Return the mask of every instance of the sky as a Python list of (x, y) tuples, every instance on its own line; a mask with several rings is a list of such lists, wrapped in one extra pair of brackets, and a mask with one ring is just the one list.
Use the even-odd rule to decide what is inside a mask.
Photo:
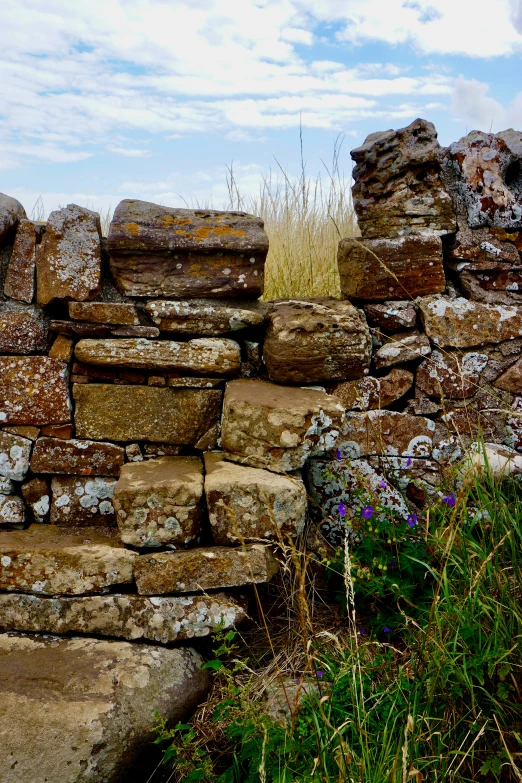
[(352, 164), (349, 154), (371, 132), (406, 126), (418, 116), (433, 121), (445, 146), (472, 130), (499, 131), (510, 127), (522, 130), (522, 0), (391, 0), (44, 0), (0, 0), (0, 191), (19, 198), (30, 215), (38, 198), (46, 212), (74, 202), (104, 212), (124, 198), (139, 198), (170, 206), (205, 204), (226, 208), (226, 167), (232, 165), (242, 194), (256, 193), (263, 177), (280, 166), (292, 176), (300, 174), (300, 128), (308, 174), (314, 177), (331, 159), (336, 138), (343, 140), (339, 164), (349, 176)]

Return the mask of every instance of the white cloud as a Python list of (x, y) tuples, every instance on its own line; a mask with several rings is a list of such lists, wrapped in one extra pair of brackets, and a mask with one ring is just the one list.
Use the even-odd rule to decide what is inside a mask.
[(480, 130), (488, 132), (497, 132), (511, 127), (516, 128), (522, 127), (522, 92), (518, 93), (510, 104), (505, 106), (488, 94), (489, 85), (473, 79), (468, 79), (460, 76), (456, 79), (452, 97), (452, 112), (461, 122), (467, 125), (468, 131), (475, 130)]
[(143, 158), (150, 157), (151, 153), (149, 150), (136, 148), (127, 147), (110, 145), (107, 147), (108, 151), (109, 151), (115, 154), (127, 157), (136, 158)]

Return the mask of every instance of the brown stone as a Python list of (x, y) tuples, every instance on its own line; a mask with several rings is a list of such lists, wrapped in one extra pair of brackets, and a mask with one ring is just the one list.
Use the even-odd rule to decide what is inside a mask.
[(416, 327), (417, 309), (414, 303), (410, 301), (398, 301), (389, 301), (381, 303), (364, 304), (364, 311), (369, 321), (380, 328), (392, 333), (395, 332)]
[(146, 555), (136, 558), (134, 573), (140, 595), (150, 595), (170, 593), (183, 593), (269, 582), (279, 569), (279, 563), (267, 545), (252, 544), (245, 547), (228, 548), (224, 547), (208, 547), (176, 552), (165, 552)]
[(2, 250), (15, 232), (20, 221), (26, 219), (26, 213), (24, 207), (17, 200), (0, 192), (0, 250)]
[(425, 359), (417, 368), (416, 379), (416, 388), (428, 395), (436, 398), (461, 399), (471, 397), (477, 392), (480, 385), (482, 372), (487, 366), (489, 358), (487, 354), (482, 354), (478, 352), (470, 352), (466, 353), (433, 351), (429, 358)]
[(52, 498), (50, 517), (51, 524), (63, 527), (87, 527), (94, 526), (110, 527), (116, 524), (113, 502), (113, 496), (116, 479), (108, 477), (97, 477), (83, 478), (72, 476), (61, 475), (53, 477), (51, 482)]
[(128, 303), (100, 302), (68, 302), (68, 309), (69, 317), (75, 320), (80, 321), (114, 325), (140, 325), (140, 320), (135, 305)]
[(21, 425), (19, 426), (13, 425), (15, 426), (8, 426), (3, 428), (3, 432), (8, 432), (14, 435), (18, 435), (29, 440), (34, 441), (36, 440), (40, 432), (39, 428), (31, 426), (25, 426)]
[(146, 304), (145, 310), (155, 324), (163, 332), (177, 334), (184, 334), (208, 336), (218, 336), (262, 324), (264, 319), (263, 306), (257, 303), (246, 303), (242, 305), (203, 299), (199, 300), (183, 301), (161, 300), (151, 301)]
[(119, 372), (118, 368), (103, 368), (77, 362), (73, 362), (72, 367), (72, 374), (76, 376), (82, 375), (99, 380), (107, 380), (112, 381), (118, 377)]
[(147, 380), (148, 385), (152, 386), (165, 387), (167, 384), (167, 379), (163, 376), (150, 376)]
[(4, 476), (14, 481), (23, 481), (29, 468), (29, 463), (31, 455), (32, 442), (29, 440), (18, 435), (14, 435), (4, 430), (0, 432), (0, 476)]
[(268, 239), (263, 229), (263, 220), (241, 212), (220, 212), (212, 210), (173, 209), (137, 200), (124, 200), (116, 208), (111, 225), (108, 240), (112, 276), (119, 290), (130, 296), (193, 298), (199, 297), (220, 298), (242, 297), (255, 299), (263, 293), (264, 265), (268, 248)]
[(434, 422), (426, 418), (393, 411), (372, 410), (366, 413), (348, 413), (345, 433), (337, 446), (344, 456), (351, 459), (357, 459), (371, 455), (381, 455), (411, 457), (426, 457), (431, 455), (433, 437), (435, 429)]
[(367, 137), (363, 145), (350, 153), (356, 164), (353, 171), (353, 199), (360, 229), (363, 237), (370, 238), (409, 234), (443, 234), (455, 231), (455, 218), (450, 197), (441, 179), (440, 155), (441, 151), (434, 124), (418, 118), (406, 128), (373, 133)]
[(158, 337), (160, 333), (158, 327), (132, 325), (124, 326), (87, 322), (56, 320), (51, 320), (50, 325), (50, 329), (59, 333), (75, 337), (99, 338), (120, 337), (153, 338)]
[(124, 543), (138, 547), (153, 547), (169, 545), (173, 548), (194, 544), (199, 536), (203, 514), (203, 463), (198, 457), (163, 457), (156, 459), (134, 463), (128, 463), (123, 467), (114, 492), (114, 505), (121, 539)]
[(74, 346), (74, 342), (71, 338), (61, 334), (59, 334), (55, 339), (49, 352), (48, 355), (52, 358), (67, 362), (71, 361), (73, 354)]
[(374, 359), (375, 367), (378, 369), (389, 367), (406, 362), (414, 361), (427, 356), (431, 353), (431, 348), (429, 340), (426, 335), (415, 330), (404, 332), (399, 332), (387, 338), (383, 345), (375, 352)]
[(339, 398), (346, 410), (357, 410), (364, 411), (372, 409), (385, 408), (406, 394), (412, 386), (414, 377), (412, 373), (401, 368), (394, 368), (388, 375), (381, 377), (368, 377), (355, 381), (351, 381), (336, 385), (327, 391)]
[(182, 448), (183, 447), (165, 443), (146, 443), (144, 446), (144, 453), (147, 458), (151, 458), (167, 456), (178, 456)]
[(0, 525), (20, 525), (24, 523), (25, 515), (24, 502), (19, 496), (13, 495), (8, 495), (0, 494)]
[(516, 269), (506, 270), (495, 270), (484, 272), (462, 271), (459, 276), (461, 287), (466, 296), (473, 300), (490, 304), (522, 304), (522, 267), (518, 266)]
[(321, 391), (280, 386), (264, 381), (240, 379), (227, 383), (224, 401), (222, 425), (222, 445), (230, 460), (255, 467), (265, 467), (277, 472), (285, 472), (300, 469), (309, 456), (322, 453), (333, 448), (344, 424), (345, 416), (344, 408), (338, 399)]
[(266, 315), (267, 328), (263, 348), (263, 357), (271, 380), (281, 383), (298, 384), (348, 379), (361, 377), (368, 372), (371, 355), (371, 337), (363, 313), (347, 302), (324, 298), (313, 301), (289, 301), (275, 304)]
[(203, 374), (220, 374), (225, 375), (238, 374), (240, 363), (240, 348), (237, 342), (227, 338), (201, 338), (182, 342), (168, 340), (152, 341), (141, 339), (97, 340), (80, 340), (75, 347), (76, 358), (83, 363), (156, 370), (174, 370), (180, 372), (191, 372)]
[(29, 357), (7, 356), (0, 356), (0, 423), (9, 424), (38, 425), (68, 422), (71, 416), (67, 378), (67, 364), (47, 357), (33, 356)]
[(119, 376), (115, 383), (121, 382), (122, 383), (133, 383), (140, 384), (144, 383), (147, 379), (146, 374), (133, 371), (125, 370), (121, 370), (118, 374)]
[(442, 243), (438, 236), (403, 236), (394, 238), (362, 240), (347, 238), (339, 242), (338, 261), (342, 294), (349, 298), (361, 299), (378, 302), (399, 297), (412, 297), (443, 292), (446, 286), (442, 258)]
[(22, 485), (21, 491), (26, 504), (31, 511), (34, 521), (40, 523), (48, 522), (49, 518), (51, 492), (48, 478), (36, 477)]
[(37, 228), (34, 222), (23, 218), (19, 223), (5, 279), (4, 290), (5, 295), (14, 299), (28, 303), (33, 302), (35, 287), (35, 260), (37, 236)]
[(179, 377), (175, 378), (167, 377), (166, 382), (169, 387), (182, 388), (215, 388), (224, 382), (225, 378), (211, 378), (207, 377), (203, 378), (191, 377)]
[(137, 554), (123, 548), (122, 544), (90, 530), (87, 536), (65, 534), (53, 525), (30, 525), (27, 530), (3, 532), (0, 538), (0, 589), (4, 591), (25, 592), (48, 595), (61, 594), (83, 594), (105, 592), (111, 585), (132, 583), (132, 565)]
[(219, 419), (222, 391), (215, 390), (159, 388), (146, 386), (119, 386), (92, 383), (84, 385), (74, 385), (76, 435), (80, 438), (121, 441), (143, 440), (176, 444), (195, 444)]
[(522, 394), (522, 359), (520, 359), (512, 365), (494, 382), (494, 386), (511, 392), (515, 394)]
[(32, 306), (13, 302), (5, 302), (0, 305), (0, 353), (7, 354), (27, 354), (47, 351), (48, 345), (48, 330), (49, 322), (41, 309)]
[(125, 451), (126, 460), (129, 462), (136, 462), (143, 461), (143, 457), (141, 449), (139, 444), (134, 443), (126, 446)]
[(419, 299), (418, 303), (426, 332), (431, 341), (439, 347), (449, 347), (466, 348), (504, 341), (522, 337), (522, 307), (484, 304), (459, 297), (454, 299), (433, 296)]
[(301, 478), (278, 475), (266, 470), (239, 465), (224, 460), (221, 454), (208, 452), (205, 456), (205, 492), (214, 542), (222, 546), (242, 544), (265, 539), (283, 540), (299, 535), (304, 529), (307, 507), (307, 493)]
[(50, 473), (88, 476), (92, 475), (101, 476), (118, 476), (124, 461), (124, 449), (114, 444), (85, 440), (67, 440), (49, 437), (40, 437), (35, 444), (31, 460), (31, 470), (35, 473)]
[(56, 438), (60, 438), (66, 440), (70, 440), (73, 436), (74, 430), (74, 426), (71, 424), (65, 424), (63, 425), (47, 425), (42, 427), (41, 434), (45, 436)]

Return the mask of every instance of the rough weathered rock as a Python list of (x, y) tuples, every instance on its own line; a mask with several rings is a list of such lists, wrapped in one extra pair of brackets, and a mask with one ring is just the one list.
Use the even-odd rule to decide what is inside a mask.
[(116, 479), (109, 477), (102, 477), (82, 478), (74, 476), (53, 476), (51, 484), (52, 498), (50, 517), (51, 524), (64, 527), (102, 526), (107, 527), (115, 525), (115, 515), (113, 503), (113, 496)]
[(202, 378), (192, 377), (166, 377), (166, 385), (170, 387), (181, 388), (214, 388), (224, 383), (225, 379), (223, 378), (212, 378), (206, 377)]
[(279, 563), (267, 545), (252, 544), (245, 547), (208, 547), (176, 552), (163, 552), (136, 557), (134, 573), (139, 593), (143, 595), (190, 592), (268, 582), (279, 571)]
[(33, 301), (35, 289), (36, 244), (42, 233), (43, 224), (35, 224), (32, 220), (23, 219), (19, 223), (7, 270), (4, 288), (5, 295), (14, 299), (28, 303)]
[(300, 478), (277, 475), (269, 471), (235, 464), (224, 460), (221, 454), (208, 452), (205, 456), (205, 492), (214, 542), (223, 546), (247, 543), (261, 539), (277, 539), (297, 536), (304, 530), (307, 506), (306, 488)]
[(157, 327), (134, 325), (123, 325), (101, 324), (91, 322), (87, 322), (56, 320), (51, 320), (50, 325), (50, 329), (56, 332), (66, 335), (76, 337), (96, 338), (117, 337), (132, 337), (145, 339), (158, 337), (160, 333)]
[(288, 301), (275, 304), (266, 315), (267, 328), (263, 349), (263, 356), (270, 378), (276, 382), (294, 384), (313, 383), (331, 380), (343, 380), (361, 377), (368, 372), (371, 356), (371, 338), (364, 314), (349, 303), (327, 298), (314, 301)]
[(47, 522), (49, 517), (51, 493), (49, 481), (45, 478), (37, 477), (22, 485), (21, 491), (26, 504), (33, 516), (35, 522), (42, 523)]
[(437, 398), (460, 399), (471, 397), (477, 392), (481, 381), (482, 371), (487, 367), (489, 358), (486, 353), (474, 352), (463, 353), (433, 351), (429, 358), (425, 359), (419, 366), (416, 373), (416, 387), (429, 396)]
[(48, 598), (29, 594), (0, 594), (0, 628), (10, 631), (35, 632), (56, 634), (77, 633), (117, 637), (132, 640), (144, 639), (163, 643), (206, 636), (218, 628), (225, 630), (237, 624), (246, 616), (245, 603), (219, 592), (211, 595), (172, 597), (145, 597), (131, 594), (94, 596)]
[(0, 494), (5, 495), (9, 495), (15, 492), (15, 486), (10, 479), (4, 477), (0, 477)]
[(414, 303), (410, 301), (398, 301), (387, 301), (383, 303), (377, 303), (365, 304), (363, 309), (369, 321), (373, 324), (391, 333), (407, 329), (414, 328), (416, 324), (417, 314), (417, 309)]
[(166, 649), (127, 642), (79, 638), (65, 639), (6, 634), (0, 637), (0, 743), (3, 751), (0, 761), (0, 777), (3, 783), (20, 783), (42, 781), (70, 783), (119, 783), (134, 776), (140, 755), (150, 751), (150, 739), (156, 710), (173, 725), (185, 718), (206, 695), (209, 685), (208, 672), (201, 670), (202, 658), (192, 649)]
[(444, 292), (445, 286), (445, 279), (442, 258), (442, 240), (436, 236), (401, 236), (403, 237), (363, 240), (347, 238), (340, 241), (338, 252), (338, 262), (342, 294), (349, 298), (361, 299), (378, 302), (399, 297), (413, 297)]
[(24, 207), (17, 200), (0, 192), (0, 251), (15, 232), (20, 221), (27, 218)]
[(426, 418), (393, 411), (372, 410), (366, 413), (348, 413), (345, 433), (337, 446), (345, 458), (356, 459), (370, 455), (382, 455), (412, 457), (427, 457), (431, 455), (433, 437), (435, 429), (434, 422)]
[(459, 446), (458, 457), (462, 456), (462, 451), (478, 438), (476, 433), (480, 432), (485, 441), (491, 442), (502, 443), (513, 446), (510, 437), (510, 421), (511, 395), (507, 392), (492, 387), (482, 383), (477, 393), (469, 399), (448, 401), (445, 405), (440, 418), (436, 423), (436, 434), (434, 440), (433, 457), (442, 462), (445, 461), (448, 448), (440, 445), (440, 441), (451, 443), (451, 436), (455, 435)]
[(178, 334), (184, 334), (210, 336), (216, 336), (260, 325), (264, 318), (263, 310), (267, 308), (255, 303), (249, 307), (237, 305), (209, 300), (176, 301), (168, 300), (149, 301), (145, 306), (145, 310), (155, 325), (159, 327), (162, 332)]
[(68, 422), (71, 416), (67, 378), (67, 364), (47, 357), (32, 356), (28, 357), (0, 356), (0, 422), (5, 424), (38, 425)]
[(27, 530), (3, 532), (0, 538), (0, 589), (5, 591), (24, 592), (48, 595), (63, 594), (82, 594), (106, 592), (111, 585), (131, 583), (133, 563), (137, 555), (129, 550), (124, 549), (122, 544), (90, 530), (86, 536), (65, 534), (54, 526), (33, 524)]
[(429, 340), (426, 335), (415, 330), (405, 332), (399, 332), (388, 338), (386, 342), (375, 352), (374, 357), (375, 368), (380, 369), (415, 360), (428, 356), (431, 352), (431, 348)]
[(0, 305), (0, 354), (29, 354), (35, 352), (47, 352), (49, 341), (49, 322), (42, 310), (33, 306), (11, 302), (5, 302)]
[(114, 444), (85, 440), (69, 440), (47, 437), (41, 437), (36, 441), (31, 460), (31, 470), (35, 473), (46, 473), (91, 476), (118, 476), (124, 461), (124, 449)]
[(63, 361), (70, 362), (72, 358), (74, 349), (74, 342), (71, 338), (61, 334), (58, 334), (54, 340), (51, 348), (48, 353), (49, 357)]
[(520, 359), (512, 365), (494, 382), (494, 386), (511, 392), (515, 394), (522, 394), (522, 359)]
[(3, 427), (3, 431), (25, 438), (33, 442), (38, 438), (40, 431), (39, 427), (35, 427), (28, 425), (13, 425)]
[(418, 118), (406, 128), (369, 134), (362, 146), (352, 151), (351, 156), (356, 164), (353, 171), (354, 185), (352, 190), (354, 203), (362, 236), (368, 238), (410, 234), (443, 234), (455, 231), (455, 219), (451, 199), (441, 179), (440, 162), (441, 151), (434, 125)]
[(332, 396), (320, 391), (280, 386), (264, 381), (239, 379), (228, 383), (224, 400), (222, 424), (222, 445), (230, 460), (255, 467), (266, 467), (277, 472), (287, 472), (301, 468), (309, 456), (320, 454), (334, 447), (345, 421), (345, 413), (341, 402)]
[(203, 514), (203, 463), (198, 457), (166, 457), (128, 464), (123, 467), (114, 492), (114, 505), (121, 539), (124, 543), (139, 547), (154, 547), (167, 545), (186, 546), (194, 543), (199, 536)]
[(465, 270), (460, 273), (459, 278), (461, 287), (466, 295), (471, 299), (488, 304), (495, 304), (518, 305), (522, 304), (522, 266), (514, 269), (489, 270), (485, 272), (477, 272)]
[(504, 341), (522, 337), (522, 307), (485, 304), (471, 301), (460, 297), (453, 299), (440, 296), (419, 298), (418, 303), (426, 332), (431, 341), (439, 347), (449, 347), (466, 348)]
[(125, 446), (125, 452), (126, 460), (129, 462), (136, 462), (143, 461), (143, 455), (139, 444), (135, 443)]
[(75, 402), (75, 424), (77, 437), (103, 440), (126, 441), (140, 440), (178, 444), (196, 444), (219, 420), (222, 392), (218, 390), (160, 388), (145, 386), (116, 386), (108, 384), (75, 384), (72, 389)]
[(192, 372), (204, 375), (210, 374), (234, 375), (239, 371), (240, 361), (240, 348), (238, 343), (228, 338), (200, 338), (182, 342), (168, 340), (152, 341), (141, 339), (96, 340), (81, 340), (76, 344), (75, 355), (79, 361), (89, 364), (156, 370), (171, 370), (179, 372)]
[(4, 431), (0, 431), (0, 475), (15, 481), (23, 481), (28, 470), (30, 461), (32, 444), (30, 440)]
[(410, 390), (413, 384), (414, 374), (401, 368), (394, 368), (384, 377), (367, 377), (359, 380), (340, 383), (327, 391), (340, 399), (345, 409), (365, 411), (371, 409), (384, 408), (399, 399)]
[(130, 296), (192, 298), (200, 297), (219, 298), (241, 297), (256, 298), (263, 293), (264, 265), (268, 248), (268, 239), (263, 229), (263, 220), (241, 212), (222, 212), (211, 210), (174, 209), (136, 200), (124, 200), (116, 208), (109, 232), (108, 243), (113, 278), (119, 290)]
[(68, 309), (69, 317), (75, 320), (95, 323), (117, 325), (140, 325), (140, 320), (135, 305), (128, 303), (98, 302), (68, 302)]
[(475, 442), (470, 447), (465, 455), (459, 468), (461, 478), (470, 478), (485, 473), (492, 478), (501, 480), (509, 476), (522, 474), (522, 456), (512, 449), (498, 444)]
[(0, 494), (0, 525), (18, 525), (23, 524), (25, 516), (24, 511), (24, 502), (19, 496), (13, 495), (8, 495)]

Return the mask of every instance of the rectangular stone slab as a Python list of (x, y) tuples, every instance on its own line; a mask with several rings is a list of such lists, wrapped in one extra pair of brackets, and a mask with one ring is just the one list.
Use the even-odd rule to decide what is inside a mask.
[(4, 292), (8, 297), (29, 303), (33, 301), (35, 286), (35, 268), (36, 258), (37, 224), (30, 220), (24, 219), (19, 222), (4, 284)]
[(522, 307), (486, 304), (468, 300), (462, 297), (451, 299), (446, 296), (419, 298), (418, 303), (426, 332), (431, 341), (439, 347), (451, 347), (464, 348), (496, 343), (518, 338), (522, 336)]
[(57, 332), (68, 336), (101, 338), (110, 337), (119, 337), (154, 338), (159, 336), (160, 332), (157, 327), (136, 325), (118, 325), (87, 322), (58, 320), (50, 320), (50, 329)]
[(37, 307), (16, 302), (5, 302), (0, 305), (0, 354), (29, 354), (37, 352), (46, 352), (49, 345), (49, 322), (43, 311)]
[(140, 320), (135, 305), (128, 303), (96, 302), (68, 302), (68, 309), (69, 317), (75, 320), (80, 321), (117, 325), (140, 325)]
[(111, 585), (132, 583), (132, 564), (137, 555), (116, 541), (89, 531), (88, 537), (77, 535), (65, 535), (56, 526), (33, 524), (27, 530), (3, 532), (0, 538), (0, 590), (12, 592), (25, 592), (45, 595), (64, 594), (82, 594), (106, 592)]
[(124, 449), (112, 443), (107, 443), (77, 439), (67, 440), (49, 437), (40, 437), (35, 444), (31, 460), (31, 470), (35, 473), (43, 473), (77, 475), (86, 476), (92, 475), (103, 476), (118, 476), (124, 461)]
[(0, 423), (7, 424), (38, 425), (64, 423), (70, 421), (71, 415), (67, 377), (68, 367), (64, 362), (41, 356), (0, 356)]
[(139, 594), (150, 595), (169, 593), (182, 593), (267, 582), (276, 574), (279, 568), (279, 563), (268, 547), (261, 544), (253, 544), (242, 548), (210, 547), (177, 552), (164, 552), (141, 556), (136, 559), (134, 572)]
[(176, 334), (187, 334), (213, 336), (225, 334), (262, 324), (264, 316), (263, 312), (268, 308), (261, 303), (229, 303), (202, 299), (185, 301), (167, 300), (159, 300), (147, 302), (145, 310), (155, 324), (164, 332)]
[(145, 597), (132, 594), (51, 598), (26, 594), (0, 594), (0, 628), (6, 631), (16, 631), (58, 634), (77, 633), (116, 637), (132, 640), (143, 639), (163, 643), (206, 636), (218, 628), (225, 630), (239, 623), (246, 615), (246, 601), (237, 600), (232, 596), (219, 593), (210, 595), (174, 597)]
[(93, 477), (67, 476), (61, 475), (52, 477), (51, 487), (52, 493), (51, 513), (50, 520), (52, 524), (65, 527), (77, 527), (94, 526), (109, 527), (115, 525), (115, 516), (113, 502), (113, 495), (116, 479), (112, 477)]
[(210, 428), (218, 423), (222, 393), (218, 390), (187, 389), (141, 386), (117, 386), (106, 384), (75, 384), (72, 389), (75, 402), (75, 415), (76, 435), (81, 438), (121, 441), (141, 440), (177, 444), (196, 444)]
[(124, 200), (116, 208), (109, 232), (108, 243), (112, 276), (118, 289), (129, 296), (191, 298), (203, 297), (214, 298), (244, 297), (257, 299), (263, 292), (264, 265), (268, 248), (268, 241), (261, 219), (241, 212), (222, 212), (211, 210), (174, 209), (136, 200)]

